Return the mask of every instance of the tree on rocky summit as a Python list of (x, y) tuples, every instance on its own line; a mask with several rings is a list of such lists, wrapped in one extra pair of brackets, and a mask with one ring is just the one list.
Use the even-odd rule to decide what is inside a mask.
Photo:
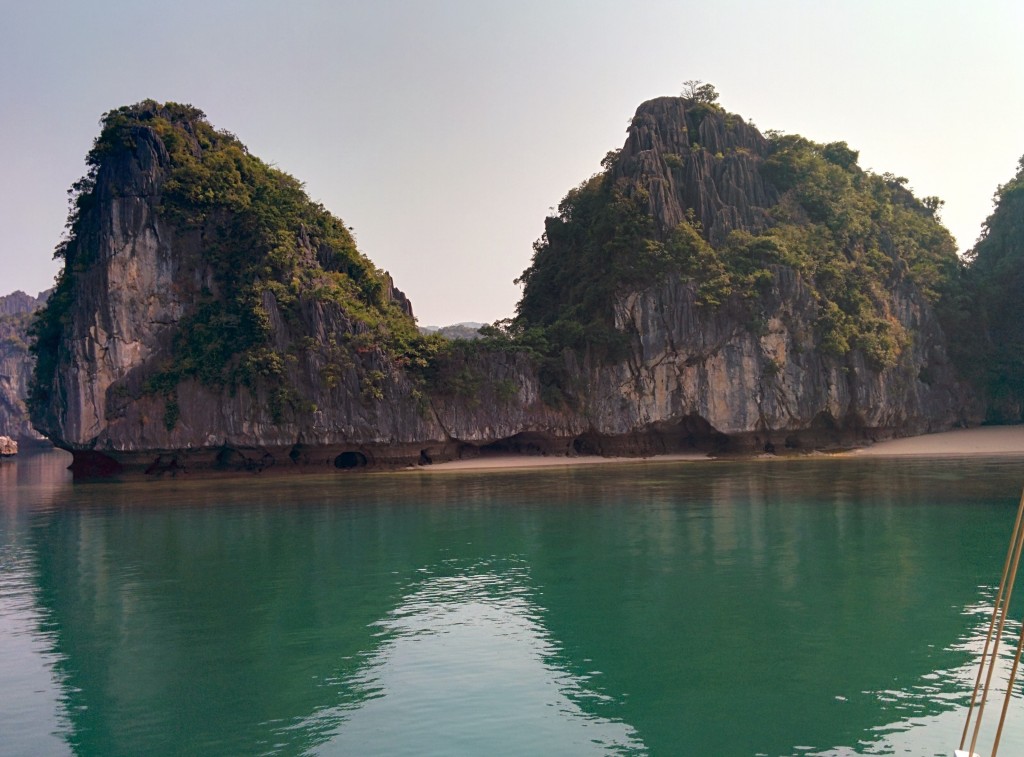
[(712, 84), (706, 84), (699, 80), (688, 80), (683, 83), (683, 89), (681, 94), (684, 98), (693, 100), (704, 103), (712, 104), (716, 102), (719, 96), (715, 88)]

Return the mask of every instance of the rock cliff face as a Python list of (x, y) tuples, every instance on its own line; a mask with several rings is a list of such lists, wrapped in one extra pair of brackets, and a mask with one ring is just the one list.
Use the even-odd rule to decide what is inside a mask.
[[(895, 293), (901, 322), (918, 336), (894, 366), (878, 370), (857, 351), (840, 360), (823, 353), (811, 327), (818, 304), (791, 268), (774, 267), (770, 284), (761, 300), (757, 328), (749, 327), (750, 310), (735, 302), (710, 314), (696, 302), (694, 287), (675, 282), (626, 297), (617, 307), (617, 321), (633, 335), (630, 359), (612, 368), (594, 371), (593, 431), (606, 438), (593, 441), (594, 449), (604, 453), (628, 451), (633, 444), (649, 452), (667, 451), (710, 439), (725, 447), (750, 451), (844, 447), (893, 436), (944, 430), (970, 422), (964, 408), (967, 398), (946, 355), (942, 334), (928, 305), (914, 288), (905, 284)], [(634, 440), (629, 436), (642, 429), (650, 430), (648, 439)]]
[[(887, 228), (877, 234), (893, 259), (878, 278), (875, 307), (894, 331), (906, 335), (904, 344), (884, 366), (856, 347), (840, 355), (824, 348), (822, 330), (823, 288), (789, 264), (765, 263), (756, 294), (737, 290), (716, 308), (701, 303), (697, 284), (679, 277), (620, 296), (614, 306), (616, 327), (630, 334), (629, 358), (612, 366), (590, 367), (575, 381), (586, 388), (579, 398), (586, 415), (584, 444), (599, 452), (665, 451), (691, 442), (710, 441), (736, 449), (781, 451), (786, 448), (818, 448), (861, 444), (879, 438), (939, 431), (980, 421), (980, 407), (969, 389), (959, 378), (947, 352), (946, 339), (932, 305), (916, 285)], [(656, 239), (667, 239), (680, 224), (693, 224), (714, 247), (722, 247), (733, 231), (757, 235), (779, 223), (781, 203), (797, 203), (765, 176), (764, 165), (772, 153), (767, 139), (740, 118), (712, 107), (679, 98), (660, 98), (640, 105), (624, 146), (609, 169), (611, 182), (625, 180), (638, 190), (654, 223)], [(852, 262), (870, 242), (854, 240), (838, 259)], [(798, 204), (794, 216), (807, 224), (807, 213)], [(900, 201), (910, 196), (895, 186)]]
[(32, 428), (25, 402), (27, 398), (34, 362), (28, 348), (29, 339), (28, 330), (34, 312), (45, 304), (48, 292), (33, 297), (20, 291), (0, 297), (0, 435), (24, 442), (40, 441), (44, 438)]
[[(216, 207), (203, 223), (183, 223), (167, 200), (176, 165), (167, 147), (168, 133), (187, 140), (191, 154), (202, 154), (195, 114), (176, 115), (149, 102), (130, 110), (127, 126), (98, 142), (95, 169), (75, 217), (73, 240), (64, 251), (65, 264), (41, 340), (33, 420), (37, 428), (75, 456), (74, 468), (83, 475), (104, 475), (126, 468), (161, 473), (180, 469), (261, 470), (270, 467), (332, 466), (349, 468), (451, 458), (467, 444), (446, 430), (449, 424), (475, 445), (514, 435), (533, 414), (523, 407), (538, 404), (540, 418), (554, 413), (541, 404), (532, 365), (515, 358), (496, 372), (507, 388), (492, 417), (486, 414), (489, 379), (474, 388), (473, 398), (439, 393), (436, 411), (408, 364), (412, 358), (387, 342), (404, 323), (415, 334), (411, 305), (385, 272), (367, 273), (362, 260), (348, 251), (340, 273), (329, 268), (339, 251), (315, 237), (315, 228), (303, 221), (282, 244), (296, 262), (288, 275), (309, 275), (309, 280), (239, 290), (236, 298), (259, 298), (247, 304), (265, 343), (246, 357), (256, 366), (236, 381), (206, 370), (208, 362), (222, 360), (220, 332), (237, 326), (246, 311), (222, 312), (204, 321), (205, 314), (226, 299), (227, 280), (243, 262), (229, 259), (218, 271), (215, 257), (224, 237), (237, 231), (237, 215)], [(257, 253), (257, 284), (281, 248)], [(369, 276), (370, 305), (350, 295), (358, 280)], [(237, 353), (226, 359), (226, 368), (246, 369)], [(500, 409), (511, 403), (520, 410), (506, 417)], [(287, 182), (287, 177), (271, 173), (273, 182)], [(201, 349), (198, 361), (188, 350)], [(313, 222), (323, 222), (313, 207)]]
[(648, 191), (649, 211), (663, 235), (673, 229), (692, 213), (702, 226), (712, 244), (721, 244), (733, 230), (761, 231), (769, 225), (769, 209), (778, 202), (778, 191), (761, 177), (759, 168), (767, 149), (767, 142), (759, 132), (740, 118), (676, 97), (654, 99), (641, 105), (632, 121), (627, 140), (613, 169), (613, 177), (630, 179)]
[[(696, 283), (673, 276), (621, 293), (613, 304), (615, 323), (630, 338), (626, 359), (611, 362), (568, 350), (556, 358), (562, 402), (550, 401), (551, 359), (543, 367), (525, 350), (480, 347), (429, 361), (433, 375), (424, 381), (417, 353), (386, 346), (376, 320), (397, 309), (411, 323), (411, 304), (382, 273), (377, 317), (322, 293), (331, 281), (348, 292), (363, 274), (351, 267), (329, 270), (333, 250), (302, 223), (265, 260), (288, 251), (313, 278), (282, 280), (248, 290), (266, 342), (246, 380), (211, 379), (183, 347), (198, 333), (236, 327), (228, 317), (202, 320), (228, 286), (215, 260), (233, 212), (220, 206), (187, 223), (168, 209), (168, 198), (180, 182), (166, 121), (195, 157), (210, 149), (193, 121), (176, 122), (154, 103), (136, 107), (115, 148), (99, 150), (51, 311), (50, 330), (42, 339), (33, 421), (55, 444), (73, 452), (78, 473), (98, 476), (130, 470), (162, 475), (182, 470), (290, 470), (426, 463), (498, 450), (551, 454), (644, 454), (695, 447), (744, 450), (827, 447), (887, 436), (943, 429), (967, 421), (964, 394), (946, 358), (943, 335), (927, 302), (907, 276), (891, 276), (888, 293), (891, 314), (913, 337), (894, 364), (877, 369), (855, 350), (841, 358), (823, 354), (813, 324), (820, 308), (815, 294), (790, 266), (768, 265), (756, 305), (736, 295), (715, 309), (701, 305)], [(684, 100), (669, 98), (642, 105), (612, 172), (644, 188), (655, 225), (665, 234), (689, 217), (698, 219), (713, 244), (737, 230), (756, 232), (769, 227), (780, 192), (760, 171), (766, 140), (743, 121), (718, 115), (694, 121)]]
[[(219, 296), (223, 285), (210, 258), (211, 237), (226, 233), (220, 226), (183, 224), (165, 213), (161, 200), (173, 166), (164, 137), (143, 123), (163, 111), (143, 108), (143, 117), (131, 126), (126, 144), (98, 163), (86, 209), (80, 214), (77, 238), (66, 252), (66, 267), (56, 295), (67, 309), (46, 358), (52, 366), (38, 377), (44, 399), (33, 409), (35, 425), (59, 445), (75, 453), (78, 468), (99, 473), (118, 468), (118, 459), (164, 465), (150, 451), (191, 450), (229, 466), (266, 467), (266, 449), (291, 451), (293, 460), (302, 457), (302, 449), (361, 443), (391, 444), (439, 437), (437, 426), (425, 419), (400, 368), (373, 345), (349, 347), (367, 329), (331, 301), (301, 297), (285, 315), (273, 290), (263, 290), (256, 308), (268, 326), (271, 345), (286, 353), (303, 339), (317, 348), (290, 351), (276, 387), (256, 379), (245, 385), (225, 385), (180, 375), (161, 391), (151, 386), (173, 358), (175, 340), (187, 339), (200, 324), (186, 321)], [(294, 238), (298, 256), (312, 269), (322, 251), (301, 227)], [(383, 297), (411, 317), (411, 305), (384, 274)], [(286, 408), (275, 394), (282, 383), (289, 388)], [(192, 122), (174, 125), (188, 134)], [(188, 149), (202, 151), (197, 141)]]
[(0, 317), (22, 315), (34, 312), (44, 305), (48, 296), (49, 292), (44, 292), (35, 297), (29, 295), (20, 290), (4, 296), (0, 296)]

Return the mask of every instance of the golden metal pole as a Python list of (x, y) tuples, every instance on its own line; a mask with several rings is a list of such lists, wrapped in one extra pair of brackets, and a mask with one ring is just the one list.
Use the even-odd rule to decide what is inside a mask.
[[(1002, 636), (1006, 618), (1006, 613), (1011, 599), (1016, 576), (1018, 570), (1021, 554), (1021, 549), (1024, 544), (1024, 540), (1019, 532), (1014, 534), (1015, 546), (1013, 564), (1010, 571), (1009, 578), (996, 633), (988, 672), (980, 703), (978, 707), (978, 713), (972, 738), (969, 753), (973, 755), (980, 729), (981, 722), (995, 666), (1000, 640)], [(1024, 494), (1022, 494), (1022, 504), (1024, 504)]]
[(973, 692), (959, 747), (963, 749), (965, 744), (978, 694), (981, 684), (997, 618), (1000, 612), (1007, 578), (1012, 560), (1015, 545), (1019, 537), (1022, 521), (1024, 521), (1024, 494), (1022, 494), (1009, 544), (1002, 574), (989, 625)]
[(1008, 682), (1004, 701), (996, 734), (991, 753), (991, 757), (996, 757), (1009, 704), (1011, 699), (1013, 687), (1024, 647), (1024, 626), (1023, 624)]

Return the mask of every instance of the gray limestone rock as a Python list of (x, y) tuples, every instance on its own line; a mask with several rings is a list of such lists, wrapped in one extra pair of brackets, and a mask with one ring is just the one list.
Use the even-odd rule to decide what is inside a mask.
[[(146, 391), (146, 380), (160, 369), (180, 319), (193, 308), (200, 290), (217, 291), (218, 282), (204, 262), (202, 233), (178, 227), (157, 212), (169, 156), (157, 133), (141, 127), (133, 133), (133, 151), (100, 167), (97, 177), (98, 221), (92, 260), (75, 276), (70, 324), (61, 344), (48, 402), (34, 411), (33, 422), (60, 447), (73, 451), (79, 474), (98, 475), (130, 470), (173, 476), (184, 470), (263, 471), (419, 464), (498, 451), (544, 454), (647, 454), (692, 448), (749, 451), (843, 447), (878, 438), (945, 429), (974, 420), (971, 402), (947, 358), (944, 337), (930, 306), (906, 277), (892, 278), (890, 311), (914, 337), (896, 365), (879, 370), (854, 351), (841, 359), (823, 354), (813, 335), (816, 304), (797, 272), (780, 265), (771, 268), (771, 281), (755, 308), (735, 298), (714, 309), (698, 306), (693, 286), (677, 279), (639, 288), (614, 303), (617, 325), (631, 336), (628, 359), (613, 365), (596, 363), (586, 355), (564, 354), (561, 400), (552, 402), (549, 377), (524, 351), (471, 352), (449, 367), (453, 375), (473, 377), (423, 391), (399, 360), (372, 346), (355, 348), (360, 327), (338, 306), (308, 297), (288, 319), (269, 291), (263, 301), (278, 349), (307, 338), (319, 348), (297, 351), (284, 370), (300, 409), (277, 418), (272, 398), (263, 387), (209, 386), (190, 378), (175, 386), (175, 421), (168, 424), (168, 397)], [(735, 229), (763, 231), (779, 194), (759, 173), (766, 139), (743, 120), (714, 111), (695, 115), (692, 102), (664, 97), (641, 105), (613, 171), (647, 189), (657, 228), (666, 234), (692, 211), (713, 244)], [(388, 296), (411, 315), (411, 303), (388, 279)]]
[(22, 441), (39, 441), (43, 438), (32, 427), (26, 405), (34, 361), (28, 347), (30, 338), (28, 332), (34, 312), (45, 304), (49, 291), (33, 297), (20, 291), (0, 297), (0, 434)]
[(16, 455), (18, 452), (18, 443), (9, 437), (5, 436), (0, 436), (0, 457), (8, 457)]

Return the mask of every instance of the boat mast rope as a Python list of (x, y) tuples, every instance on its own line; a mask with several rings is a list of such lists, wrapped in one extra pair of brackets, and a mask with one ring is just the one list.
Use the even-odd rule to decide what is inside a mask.
[[(978, 672), (957, 755), (965, 754), (973, 757), (997, 659), (1000, 640), (1002, 636), (1024, 544), (1024, 493), (1022, 493), (1012, 534), (982, 653)], [(1024, 645), (1024, 625), (1021, 633), (1006, 690), (1004, 702), (991, 756), (996, 757), (1003, 726)], [(976, 703), (977, 715), (969, 749), (963, 752), (971, 722)], [(985, 680), (983, 689), (981, 685), (983, 676)], [(981, 695), (979, 703), (979, 690)]]

